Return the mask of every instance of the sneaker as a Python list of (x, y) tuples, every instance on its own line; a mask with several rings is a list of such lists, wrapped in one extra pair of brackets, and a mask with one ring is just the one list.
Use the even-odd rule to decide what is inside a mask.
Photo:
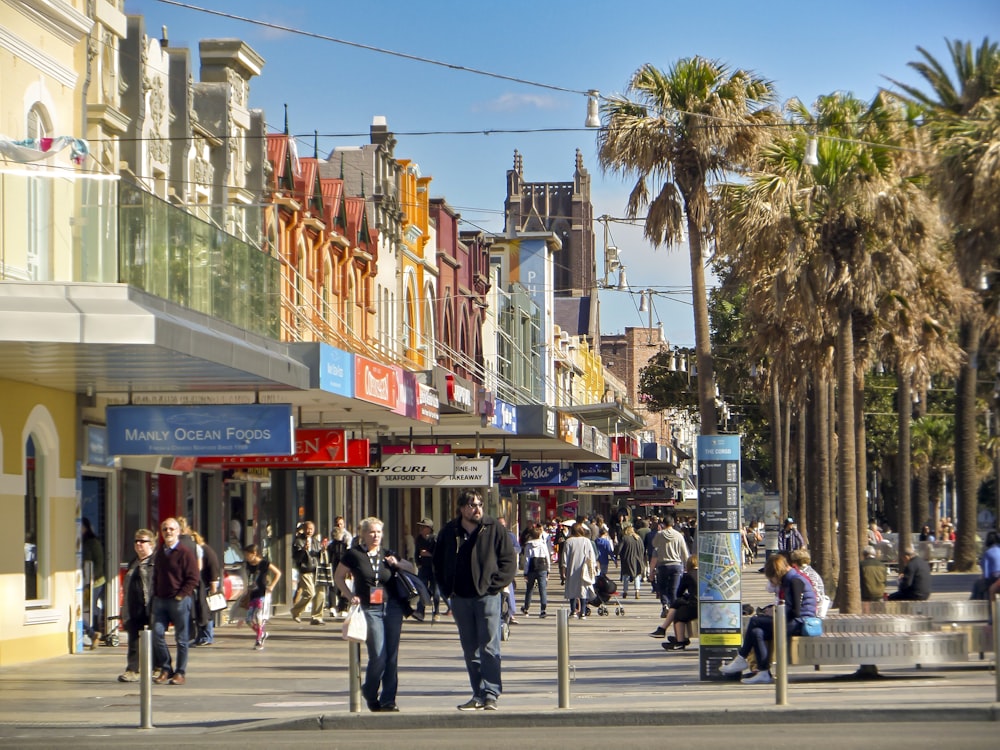
[(118, 681), (124, 683), (131, 683), (138, 682), (140, 678), (139, 673), (127, 670), (118, 676)]
[(263, 650), (264, 646), (262, 640), (257, 640), (252, 648), (256, 651)]
[(667, 606), (662, 606), (661, 611), (660, 617), (663, 618), (667, 617), (668, 608)]
[(388, 703), (390, 704), (381, 705), (379, 708), (379, 712), (399, 712), (400, 710), (396, 703)]
[(522, 608), (521, 611), (524, 617), (530, 617), (529, 612), (527, 608)]
[(547, 616), (547, 612), (543, 610), (543, 611), (540, 612), (539, 617), (540, 618), (546, 618)]
[(741, 673), (750, 667), (744, 656), (737, 655), (733, 660), (720, 666), (719, 670), (721, 674), (728, 675)]
[(769, 671), (765, 669), (756, 672), (741, 680), (742, 684), (769, 684), (773, 683), (773, 679)]
[(658, 627), (648, 635), (651, 637), (654, 638), (664, 638), (666, 634), (666, 630), (662, 627)]
[(301, 623), (302, 621), (300, 616), (296, 615), (292, 615), (292, 617), (293, 621), (297, 623)]
[(498, 710), (497, 700), (491, 697), (487, 697), (484, 701), (482, 706), (483, 710), (490, 711), (494, 711)]
[(469, 711), (482, 710), (484, 707), (484, 702), (474, 696), (473, 698), (461, 705), (457, 706), (458, 710), (463, 711)]
[(432, 617), (432, 623), (436, 623), (440, 621), (440, 617), (442, 617), (438, 614), (434, 614)]
[(310, 622), (311, 625), (320, 626), (325, 625), (325, 621), (321, 618), (313, 618)]

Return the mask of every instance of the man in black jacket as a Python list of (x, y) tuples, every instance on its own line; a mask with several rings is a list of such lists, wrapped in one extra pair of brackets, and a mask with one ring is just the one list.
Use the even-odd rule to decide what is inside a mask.
[(452, 614), (456, 623), (473, 693), (471, 700), (459, 706), (459, 710), (496, 710), (498, 698), (502, 690), (500, 642), (501, 597), (517, 573), (517, 561), (510, 535), (494, 518), (485, 515), (482, 497), (476, 490), (465, 490), (458, 496), (459, 516), (445, 525), (438, 536), (433, 558), (434, 574), (443, 597), (450, 602)]
[(305, 521), (297, 534), (293, 544), (292, 558), (298, 570), (299, 579), (297, 596), (290, 610), (292, 618), (297, 622), (301, 622), (302, 613), (311, 605), (310, 625), (324, 625), (323, 612), (326, 598), (325, 589), (316, 585), (316, 572), (323, 547), (315, 537), (315, 524), (311, 521)]
[(888, 600), (910, 600), (923, 601), (929, 599), (931, 592), (931, 574), (930, 567), (927, 561), (916, 553), (913, 547), (909, 546), (903, 552), (901, 559), (901, 572), (899, 578), (898, 591), (889, 596)]

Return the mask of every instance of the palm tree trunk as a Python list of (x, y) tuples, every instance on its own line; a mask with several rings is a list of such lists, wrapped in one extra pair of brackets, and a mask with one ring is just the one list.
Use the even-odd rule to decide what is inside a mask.
[(838, 444), (836, 430), (836, 417), (837, 411), (836, 396), (836, 384), (834, 378), (825, 378), (823, 392), (825, 400), (827, 414), (825, 428), (825, 433), (827, 440), (825, 456), (828, 463), (827, 482), (826, 486), (829, 497), (829, 515), (827, 519), (830, 542), (831, 567), (835, 581), (839, 582), (840, 566), (839, 530), (841, 525), (841, 521), (838, 515), (838, 482), (837, 463)]
[(911, 436), (910, 432), (912, 408), (910, 386), (910, 374), (901, 372), (903, 368), (898, 368), (897, 374), (898, 394), (898, 425), (897, 502), (898, 515), (896, 519), (896, 528), (899, 533), (897, 550), (900, 556), (904, 548), (909, 542), (909, 534), (913, 527), (911, 496)]
[(781, 436), (781, 414), (779, 388), (776, 374), (772, 372), (771, 381), (771, 409), (772, 417), (771, 432), (772, 454), (774, 458), (774, 466), (775, 488), (780, 497), (782, 518), (787, 515), (788, 500), (786, 495), (785, 468), (783, 464), (783, 454)]
[(979, 483), (977, 473), (978, 439), (976, 427), (976, 385), (981, 332), (980, 327), (974, 320), (966, 320), (960, 327), (959, 335), (960, 343), (967, 356), (961, 368), (957, 385), (955, 451), (955, 491), (958, 509), (957, 538), (954, 553), (954, 570), (962, 572), (973, 570), (976, 565), (976, 535), (977, 499)]
[[(911, 527), (905, 530), (909, 534), (919, 529), (922, 525), (931, 523), (930, 494), (930, 466), (925, 462), (917, 471), (914, 484), (913, 519)], [(919, 418), (925, 416), (927, 412), (926, 390), (915, 407), (915, 416)], [(905, 531), (901, 528), (901, 532)]]
[[(812, 546), (812, 540), (819, 537), (813, 535), (815, 522), (819, 515), (815, 507), (810, 508), (807, 499), (808, 495), (805, 490), (805, 458), (807, 451), (805, 435), (806, 431), (806, 420), (804, 414), (804, 409), (800, 407), (796, 411), (795, 452), (800, 459), (793, 464), (797, 467), (794, 492), (796, 512), (800, 518), (800, 528), (806, 530), (807, 536), (807, 546)], [(786, 466), (792, 466), (789, 453), (789, 460), (786, 460)], [(791, 420), (791, 414), (789, 414), (789, 423)]]
[(815, 436), (815, 472), (810, 483), (817, 498), (817, 512), (814, 524), (815, 534), (813, 541), (813, 557), (819, 559), (821, 565), (817, 568), (831, 592), (836, 590), (837, 571), (832, 520), (835, 514), (831, 485), (829, 387), (828, 379), (824, 376), (814, 377), (812, 404), (810, 411), (812, 423), (810, 432)]
[(837, 335), (836, 357), (839, 401), (837, 415), (838, 433), (838, 491), (840, 530), (839, 536), (840, 560), (840, 570), (837, 600), (841, 612), (847, 614), (860, 613), (860, 577), (858, 535), (858, 498), (856, 476), (856, 466), (854, 388), (854, 348), (851, 309), (844, 305), (841, 311)]
[(855, 441), (857, 465), (856, 472), (857, 501), (858, 513), (858, 542), (859, 564), (861, 559), (860, 554), (866, 541), (870, 506), (876, 500), (873, 495), (870, 499), (867, 494), (867, 471), (866, 428), (863, 409), (864, 405), (864, 391), (865, 379), (863, 370), (859, 369), (853, 381), (855, 389), (854, 394), (854, 415), (856, 431)]
[(701, 435), (717, 435), (717, 414), (715, 404), (714, 362), (712, 353), (703, 255), (702, 250), (702, 232), (692, 217), (691, 212), (687, 210), (687, 223), (689, 244), (695, 331), (695, 344), (698, 373), (698, 388), (701, 423)]

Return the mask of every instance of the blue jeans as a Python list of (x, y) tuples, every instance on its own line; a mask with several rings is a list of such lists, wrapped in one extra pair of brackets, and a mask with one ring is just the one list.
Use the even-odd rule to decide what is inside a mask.
[(537, 583), (539, 596), (540, 610), (543, 614), (546, 610), (547, 604), (547, 585), (548, 571), (538, 572), (539, 573), (529, 572), (525, 575), (526, 587), (523, 609), (526, 612), (530, 607), (533, 589)]
[[(152, 617), (153, 627), (154, 670), (165, 670), (171, 674), (185, 674), (188, 657), (189, 643), (189, 628), (192, 610), (192, 597), (186, 597), (179, 601), (172, 597), (167, 599), (154, 597)], [(174, 626), (174, 637), (177, 650), (176, 669), (172, 669), (170, 651), (166, 642), (166, 630), (171, 621)]]
[(657, 565), (656, 573), (658, 594), (662, 605), (669, 608), (673, 607), (678, 586), (683, 573), (683, 565), (676, 563), (662, 563)]
[(506, 590), (502, 593), (466, 598), (453, 595), (450, 602), (453, 617), (457, 626), (473, 695), (476, 699), (498, 698), (502, 691), (501, 674), (500, 632), (501, 596), (506, 596)]
[[(395, 703), (398, 685), (398, 655), (403, 619), (403, 613), (400, 605), (394, 598), (388, 598), (386, 602), (380, 605), (372, 605), (363, 610), (368, 630), (366, 642), (368, 659), (362, 691), (365, 700), (370, 704), (376, 703), (385, 706)], [(381, 697), (378, 693), (381, 684)]]
[[(738, 653), (745, 659), (753, 649), (757, 663), (757, 669), (762, 671), (770, 669), (770, 657), (767, 643), (773, 641), (774, 633), (774, 620), (772, 615), (756, 615), (751, 617), (744, 635), (743, 643)], [(788, 621), (787, 628), (787, 638), (802, 634), (802, 621), (799, 617)]]
[(208, 621), (204, 626), (199, 626), (196, 642), (200, 642), (204, 644), (210, 644), (214, 643), (214, 627), (215, 613), (210, 613)]
[(637, 577), (624, 573), (622, 574), (623, 592), (623, 598), (628, 598), (630, 584), (634, 584), (637, 594), (639, 590), (639, 585)]

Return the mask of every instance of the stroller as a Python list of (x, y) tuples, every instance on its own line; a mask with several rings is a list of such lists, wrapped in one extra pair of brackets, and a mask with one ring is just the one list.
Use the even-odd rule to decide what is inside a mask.
[(613, 601), (615, 607), (614, 614), (617, 616), (625, 616), (625, 608), (617, 596), (617, 584), (605, 575), (598, 575), (595, 581), (594, 586), (595, 596), (589, 601), (589, 605), (595, 607), (599, 616), (604, 616), (609, 614), (608, 603)]

